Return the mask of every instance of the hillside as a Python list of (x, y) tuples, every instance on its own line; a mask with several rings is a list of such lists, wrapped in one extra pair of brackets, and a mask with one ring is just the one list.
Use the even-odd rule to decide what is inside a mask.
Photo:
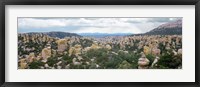
[(182, 33), (182, 20), (176, 20), (178, 21), (171, 22), (164, 24), (163, 24), (152, 30), (143, 34), (147, 35), (176, 35), (174, 34), (179, 35), (183, 34)]
[(57, 37), (59, 38), (70, 37), (74, 36), (79, 37), (83, 37), (74, 33), (62, 32), (29, 32), (31, 33), (26, 33), (31, 35), (36, 34), (43, 34), (47, 35), (51, 37)]
[(87, 37), (94, 37), (98, 38), (112, 36), (124, 36), (131, 35), (131, 33), (110, 33), (112, 34), (106, 33), (78, 33), (78, 35), (79, 35)]

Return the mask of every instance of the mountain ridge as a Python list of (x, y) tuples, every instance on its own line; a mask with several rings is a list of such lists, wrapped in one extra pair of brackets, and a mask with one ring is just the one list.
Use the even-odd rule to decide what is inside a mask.
[(75, 33), (64, 32), (58, 31), (52, 31), (50, 32), (34, 32), (22, 33), (25, 34), (30, 34), (28, 35), (37, 34), (42, 34), (47, 35), (51, 37), (57, 37), (59, 38), (70, 37), (74, 36), (79, 37), (83, 37)]
[(133, 34), (131, 33), (76, 33), (79, 35), (89, 37), (100, 37), (113, 36), (125, 36)]
[(181, 35), (182, 33), (182, 20), (178, 19), (180, 20), (178, 20), (171, 22), (166, 23), (161, 25), (156, 28), (155, 28), (152, 30), (143, 34), (148, 35), (176, 35), (174, 34)]
[(143, 35), (182, 35), (182, 19), (181, 19), (174, 21), (170, 22), (160, 25), (157, 27), (145, 33), (135, 34), (134, 34), (130, 36), (136, 35), (134, 36)]

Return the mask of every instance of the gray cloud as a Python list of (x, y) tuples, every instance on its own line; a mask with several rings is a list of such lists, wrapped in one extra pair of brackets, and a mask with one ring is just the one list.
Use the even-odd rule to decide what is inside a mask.
[(146, 22), (167, 22), (174, 21), (179, 19), (183, 19), (180, 17), (178, 18), (148, 18), (150, 19)]

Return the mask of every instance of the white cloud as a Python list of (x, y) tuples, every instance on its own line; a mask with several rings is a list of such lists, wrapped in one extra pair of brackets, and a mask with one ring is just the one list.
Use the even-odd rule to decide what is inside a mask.
[(19, 18), (18, 20), (18, 24), (19, 28), (39, 28), (54, 27), (59, 27), (62, 26), (60, 27), (65, 26), (67, 25), (67, 22), (64, 22), (66, 21), (62, 19), (56, 20), (58, 19), (49, 19), (45, 20), (41, 19), (27, 18)]
[(132, 33), (136, 34), (137, 33), (141, 33), (141, 30), (134, 26), (133, 27), (127, 26), (129, 27), (106, 27), (102, 28), (94, 27), (85, 27), (72, 31), (75, 33), (100, 33), (98, 32), (105, 33)]

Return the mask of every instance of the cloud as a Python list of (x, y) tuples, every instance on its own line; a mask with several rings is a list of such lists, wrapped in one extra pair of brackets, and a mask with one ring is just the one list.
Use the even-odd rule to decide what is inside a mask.
[(174, 21), (182, 18), (179, 17), (177, 18), (149, 18), (148, 22), (167, 22)]
[(160, 25), (161, 24), (171, 21), (177, 20), (179, 18), (48, 18), (43, 17), (39, 18), (18, 18), (18, 27), (19, 31), (28, 32), (32, 32), (37, 30), (38, 32), (43, 31), (58, 30), (67, 32), (82, 33), (80, 32), (89, 33), (93, 32), (106, 33), (143, 33), (148, 31)]
[(18, 27), (21, 28), (42, 28), (51, 27), (55, 27), (66, 26), (67, 24), (65, 21), (65, 20), (49, 19), (45, 20), (41, 19), (27, 18), (19, 18), (18, 21)]
[(134, 27), (126, 26), (128, 27), (106, 27), (102, 28), (96, 27), (82, 27), (73, 31), (73, 32), (78, 33), (100, 33), (98, 32), (103, 33), (135, 33), (135, 34), (137, 33), (141, 33), (141, 30), (136, 27), (132, 26)]

